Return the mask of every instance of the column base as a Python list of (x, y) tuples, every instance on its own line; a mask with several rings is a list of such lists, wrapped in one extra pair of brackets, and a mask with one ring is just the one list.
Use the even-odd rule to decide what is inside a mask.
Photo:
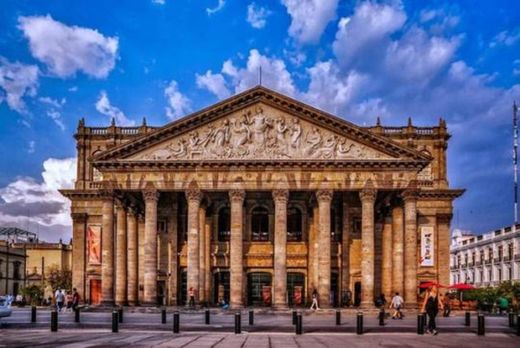
[(413, 302), (411, 303), (405, 303), (404, 307), (406, 308), (404, 309), (416, 309), (418, 308), (418, 304), (417, 302)]
[(277, 304), (273, 304), (272, 309), (275, 310), (287, 310), (289, 308), (287, 304), (285, 303), (281, 303)]
[(159, 306), (157, 302), (142, 302), (140, 305), (144, 307), (157, 307)]
[(115, 304), (114, 300), (102, 300), (99, 305), (101, 307), (114, 307), (115, 305)]
[(365, 302), (361, 302), (359, 308), (362, 309), (370, 309), (375, 308), (375, 306), (373, 302), (367, 301)]

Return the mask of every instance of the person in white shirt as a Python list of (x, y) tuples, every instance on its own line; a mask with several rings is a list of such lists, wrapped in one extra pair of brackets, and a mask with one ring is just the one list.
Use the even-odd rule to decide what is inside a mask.
[(403, 317), (401, 310), (402, 306), (403, 306), (404, 302), (403, 298), (400, 296), (398, 292), (396, 292), (394, 297), (393, 297), (389, 308), (393, 308), (395, 310), (394, 311), (392, 315), (392, 319), (402, 319)]

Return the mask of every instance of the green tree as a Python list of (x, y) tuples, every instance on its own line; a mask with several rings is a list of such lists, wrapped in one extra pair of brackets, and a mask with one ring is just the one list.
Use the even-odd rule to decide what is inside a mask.
[(42, 285), (34, 284), (21, 289), (21, 294), (26, 297), (27, 300), (33, 305), (40, 305), (43, 298), (44, 291), (44, 287)]
[(52, 288), (53, 294), (57, 289), (62, 289), (66, 290), (71, 289), (72, 285), (72, 272), (70, 271), (60, 269), (56, 266), (51, 266), (46, 276), (46, 281), (48, 285)]

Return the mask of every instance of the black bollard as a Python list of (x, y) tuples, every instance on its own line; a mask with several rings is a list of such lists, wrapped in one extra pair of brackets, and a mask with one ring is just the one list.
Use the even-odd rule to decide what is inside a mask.
[(119, 320), (118, 310), (113, 310), (112, 315), (112, 331), (113, 333), (117, 333), (118, 331), (118, 325), (120, 318)]
[(520, 315), (517, 315), (516, 321), (517, 335), (518, 336), (520, 336)]
[(470, 326), (470, 320), (471, 316), (469, 311), (466, 311), (465, 314), (465, 326)]
[(358, 312), (357, 315), (357, 321), (356, 332), (358, 335), (362, 335), (363, 333), (363, 314), (362, 312)]
[(37, 308), (36, 306), (32, 306), (31, 309), (31, 323), (35, 323), (37, 320)]
[(295, 325), (296, 325), (297, 321), (297, 313), (294, 309), (292, 312), (292, 324)]
[(509, 327), (514, 327), (514, 315), (513, 311), (511, 311), (508, 313)]
[(338, 310), (336, 312), (336, 325), (341, 325), (341, 312), (342, 311)]
[(385, 313), (384, 308), (382, 308), (379, 313), (379, 326), (383, 326), (386, 324), (384, 323)]
[(207, 309), (205, 311), (205, 324), (208, 325), (210, 324), (210, 311), (211, 310)]
[(51, 311), (51, 332), (57, 332), (58, 330), (58, 313), (55, 309)]
[(250, 326), (254, 325), (254, 312), (253, 310), (249, 310), (249, 324)]
[(296, 316), (296, 333), (297, 335), (301, 335), (303, 332), (303, 331), (302, 313), (298, 312)]
[(235, 326), (234, 330), (235, 334), (240, 334), (241, 332), (241, 314), (240, 312), (236, 312), (235, 315)]
[(167, 320), (166, 314), (167, 316), (166, 310), (167, 309), (163, 308), (161, 310), (161, 322), (162, 324), (166, 324)]
[(80, 323), (80, 309), (81, 308), (77, 307), (74, 309), (75, 313), (75, 321), (76, 323)]
[(121, 306), (118, 310), (118, 315), (119, 323), (123, 323), (123, 309)]
[(427, 324), (427, 313), (423, 313), (422, 316), (423, 314), (423, 326), (426, 330)]
[(478, 320), (477, 335), (482, 336), (486, 335), (485, 334), (485, 318), (483, 314), (478, 314)]
[(178, 311), (175, 311), (173, 315), (173, 333), (179, 333), (180, 320), (180, 316)]
[(417, 318), (417, 334), (420, 335), (424, 335), (424, 316), (421, 314), (419, 314)]

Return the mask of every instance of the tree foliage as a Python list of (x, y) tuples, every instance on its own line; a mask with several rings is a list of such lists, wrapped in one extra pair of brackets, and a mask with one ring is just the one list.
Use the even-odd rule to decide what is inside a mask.
[(21, 293), (32, 304), (35, 305), (39, 305), (41, 302), (43, 298), (44, 292), (44, 288), (42, 285), (38, 284), (33, 284), (21, 289)]
[(72, 285), (72, 271), (63, 270), (59, 269), (56, 265), (50, 268), (48, 273), (46, 277), (46, 281), (48, 285), (52, 288), (53, 293), (59, 289), (71, 289)]

